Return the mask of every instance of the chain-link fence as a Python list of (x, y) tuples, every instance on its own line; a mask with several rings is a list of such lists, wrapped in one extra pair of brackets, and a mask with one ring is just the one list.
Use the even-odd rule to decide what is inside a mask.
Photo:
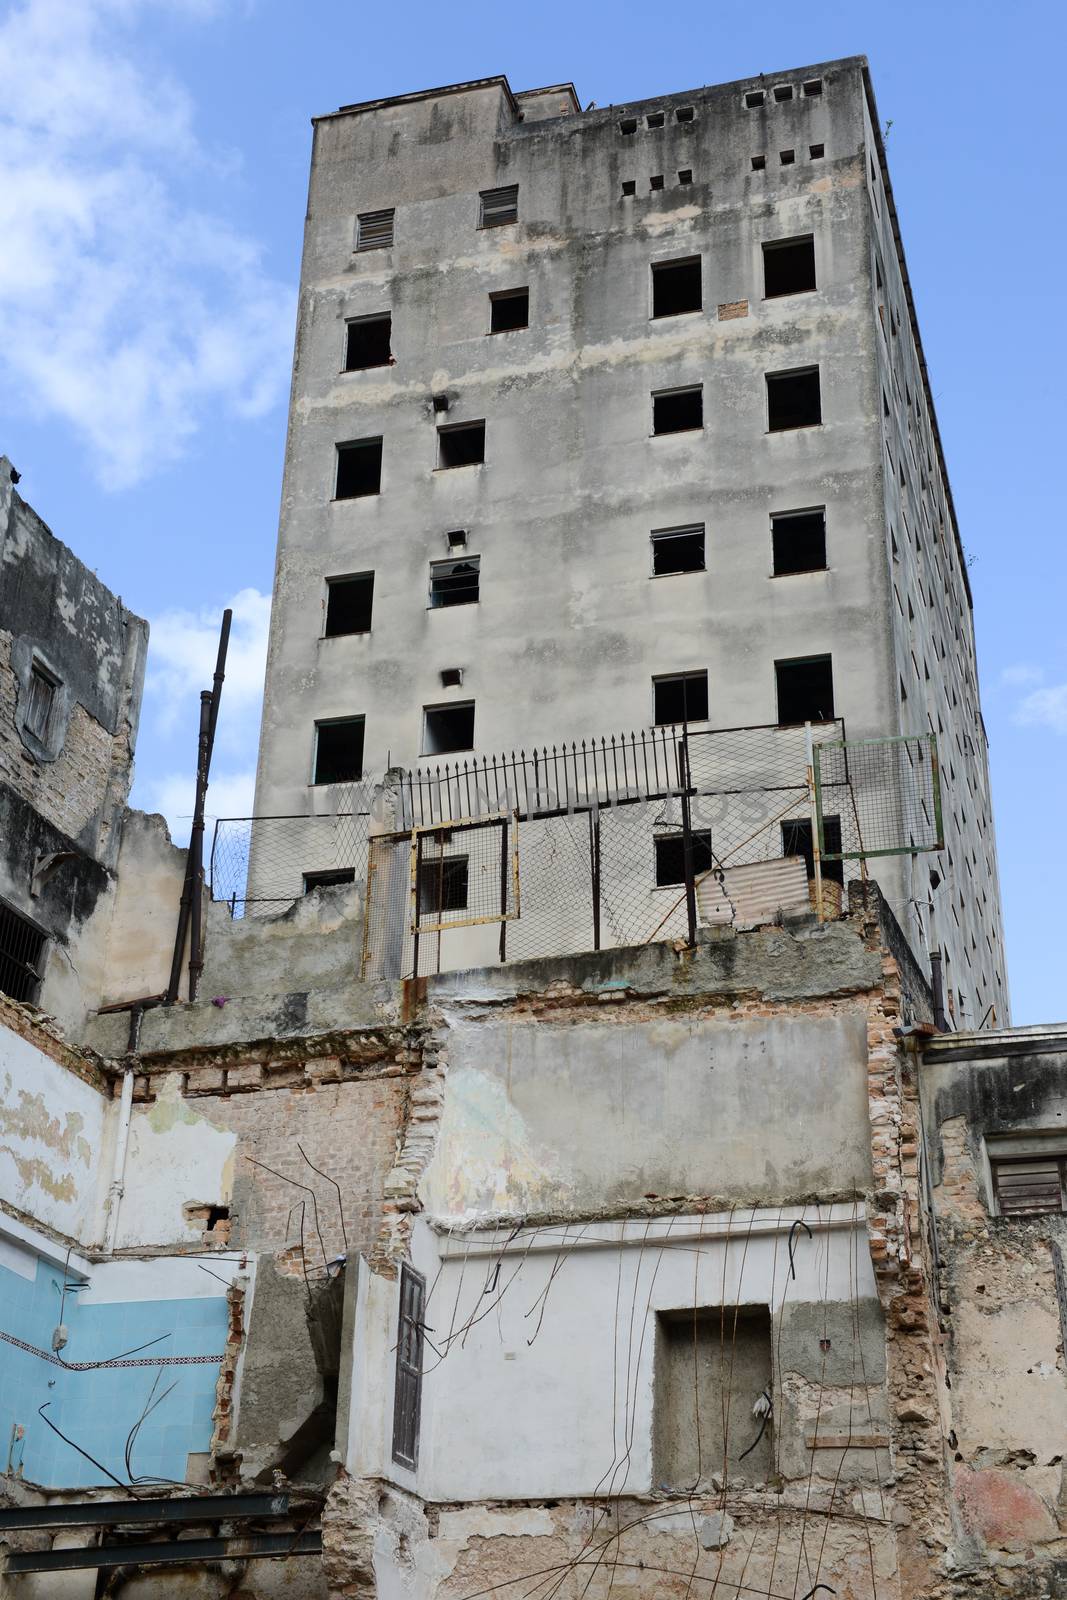
[(212, 899), (229, 903), (233, 916), (278, 913), (313, 887), (366, 881), (369, 812), (355, 811), (323, 816), (289, 816), (218, 819), (214, 825), (209, 866), (209, 882)]
[[(825, 859), (865, 858), (941, 849), (944, 845), (939, 765), (934, 734), (851, 741), (832, 740), (819, 745), (815, 752), (814, 777), (822, 837), (819, 843)], [(842, 796), (848, 824), (837, 838), (826, 826), (827, 814), (836, 807), (840, 811)]]

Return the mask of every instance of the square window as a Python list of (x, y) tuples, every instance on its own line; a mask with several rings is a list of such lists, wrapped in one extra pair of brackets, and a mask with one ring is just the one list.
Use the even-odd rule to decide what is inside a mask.
[(678, 123), (690, 123), (694, 121), (694, 107), (682, 107), (675, 110), (675, 118)]
[(655, 175), (650, 178), (650, 190), (655, 191), (663, 190), (664, 185), (664, 179), (662, 174)]
[(390, 248), (394, 242), (394, 228), (395, 210), (393, 208), (357, 215), (357, 238), (356, 249), (360, 251), (379, 248)]
[(680, 186), (688, 186), (692, 184), (692, 169), (683, 169), (678, 171), (678, 181)]
[(654, 319), (702, 310), (702, 273), (700, 256), (680, 261), (652, 263), (652, 314)]
[(336, 474), (335, 499), (340, 500), (380, 494), (383, 440), (379, 437), (341, 444), (336, 447)]
[(480, 227), (497, 226), (516, 222), (518, 218), (518, 185), (511, 185), (480, 192)]
[(651, 535), (653, 572), (655, 576), (705, 571), (705, 525), (694, 525), (688, 527), (655, 531)]
[(705, 670), (653, 679), (654, 701), (654, 724), (665, 725), (708, 720), (708, 676)]
[(794, 372), (766, 375), (768, 406), (768, 431), (783, 431), (820, 424), (822, 420), (819, 368), (813, 367)]
[(780, 152), (780, 165), (785, 166), (790, 165), (795, 163), (795, 149), (787, 149)]
[(622, 183), (621, 191), (624, 198), (636, 195), (636, 180), (624, 180)]
[(686, 389), (653, 393), (653, 434), (660, 435), (703, 428), (702, 385)]
[(34, 1003), (37, 998), (41, 980), (41, 969), (46, 937), (35, 925), (0, 901), (0, 992), (17, 1001)]
[[(813, 823), (809, 819), (791, 819), (781, 823), (782, 851), (784, 857), (802, 856), (805, 860), (809, 881), (814, 877)], [(840, 818), (836, 816), (823, 816), (823, 846), (828, 854), (839, 855), (842, 849)], [(843, 884), (843, 860), (823, 859), (821, 866), (823, 878)]]
[(803, 92), (805, 97), (812, 97), (821, 95), (823, 91), (823, 84), (821, 79), (807, 80), (803, 85)]
[(761, 171), (765, 170), (766, 164), (766, 156), (762, 155), (755, 155), (751, 157), (751, 166), (753, 171)]
[(773, 557), (773, 574), (778, 576), (826, 569), (826, 543), (825, 508), (817, 508), (812, 510), (774, 514), (771, 518)]
[(491, 333), (527, 328), (529, 319), (529, 291), (528, 286), (513, 290), (490, 293)]
[(834, 720), (835, 714), (831, 655), (775, 661), (775, 671), (779, 725), (798, 725), (809, 721), (814, 723)]
[[(435, 921), (442, 913), (467, 910), (468, 906), (469, 880), (469, 859), (467, 855), (452, 856), (424, 854), (418, 865), (418, 900), (420, 917)], [(427, 838), (422, 849), (428, 853), (432, 848)]]
[(315, 758), (313, 783), (317, 785), (358, 781), (362, 776), (365, 727), (365, 717), (354, 717), (316, 722)]
[(369, 632), (371, 628), (374, 576), (373, 572), (327, 579), (327, 590), (324, 637), (330, 637)]
[(664, 114), (660, 112), (646, 115), (646, 126), (650, 129), (660, 128), (664, 126)]
[(769, 298), (813, 291), (817, 288), (813, 235), (798, 238), (764, 243), (762, 247), (764, 271), (764, 296)]
[(480, 557), (475, 555), (455, 560), (432, 562), (430, 569), (430, 607), (434, 609), (479, 602)]
[(779, 103), (787, 102), (793, 100), (793, 88), (789, 85), (776, 85), (773, 90), (774, 100)]
[(58, 685), (56, 680), (35, 662), (31, 668), (28, 689), (28, 699), (24, 722), (24, 728), (42, 743), (47, 743), (51, 727), (55, 705), (55, 698)]
[(755, 109), (763, 106), (765, 101), (765, 93), (761, 90), (745, 92), (744, 101), (745, 107), (749, 109)]
[(392, 359), (390, 347), (391, 335), (391, 314), (353, 319), (347, 323), (346, 334), (345, 371), (363, 370), (389, 365)]
[(619, 128), (620, 133), (626, 136), (632, 135), (636, 133), (638, 125), (637, 118), (630, 118), (620, 119)]
[(445, 469), (483, 463), (485, 458), (485, 420), (470, 423), (438, 428), (438, 468)]
[(304, 895), (318, 888), (328, 888), (355, 883), (355, 868), (343, 868), (331, 870), (310, 872), (303, 873)]
[(437, 755), (473, 749), (475, 706), (474, 700), (439, 706), (427, 706), (423, 708), (424, 718), (422, 754)]
[[(685, 856), (683, 835), (679, 833), (654, 837), (655, 867), (655, 882), (657, 887), (664, 887), (682, 885), (685, 881)], [(707, 872), (713, 866), (711, 831), (693, 831), (691, 835), (692, 859), (694, 877)]]
[(812, 160), (818, 160), (823, 158), (825, 152), (823, 143), (809, 145), (809, 158)]

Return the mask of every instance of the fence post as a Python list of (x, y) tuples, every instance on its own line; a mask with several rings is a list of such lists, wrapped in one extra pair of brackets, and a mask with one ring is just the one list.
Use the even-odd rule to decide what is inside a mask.
[(688, 942), (692, 948), (696, 943), (697, 913), (690, 804), (691, 786), (687, 728), (683, 728), (683, 735), (679, 747), (681, 755), (681, 804), (685, 890), (687, 916)]
[(599, 808), (594, 802), (588, 813), (591, 877), (592, 912), (593, 920), (593, 949), (598, 952), (601, 947), (601, 846)]
[(499, 944), (499, 959), (502, 964), (506, 962), (508, 882), (509, 858), (508, 844), (509, 838), (509, 819), (505, 816), (501, 829), (501, 863), (500, 868), (501, 918)]
[(817, 920), (821, 923), (825, 920), (824, 915), (822, 884), (822, 865), (819, 810), (815, 779), (815, 759), (812, 726), (809, 720), (805, 725), (806, 757), (806, 783), (808, 790), (812, 833), (813, 873)]

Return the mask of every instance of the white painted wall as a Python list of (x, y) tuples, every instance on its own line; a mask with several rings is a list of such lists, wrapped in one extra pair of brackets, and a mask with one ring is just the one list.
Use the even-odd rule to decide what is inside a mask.
[(238, 1135), (213, 1125), (196, 1109), (198, 1102), (182, 1099), (178, 1075), (164, 1078), (154, 1103), (134, 1107), (116, 1245), (119, 1249), (143, 1245), (149, 1246), (191, 1242), (199, 1239), (200, 1226), (189, 1221), (182, 1211), (186, 1204), (228, 1204), (232, 1195), (234, 1155)]

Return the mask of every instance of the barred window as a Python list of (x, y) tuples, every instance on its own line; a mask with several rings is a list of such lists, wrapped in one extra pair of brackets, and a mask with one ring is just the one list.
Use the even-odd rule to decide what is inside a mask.
[(395, 209), (391, 208), (362, 214), (357, 217), (357, 234), (356, 249), (360, 251), (372, 249), (393, 247), (394, 239), (394, 229)]
[(46, 935), (33, 924), (0, 901), (0, 992), (17, 1001), (35, 1002), (40, 984), (40, 966)]
[(518, 220), (518, 185), (511, 185), (480, 192), (480, 226), (487, 227), (513, 223)]
[(392, 1455), (394, 1460), (412, 1469), (417, 1467), (421, 1401), (423, 1330), (425, 1303), (425, 1279), (405, 1263), (401, 1266), (399, 1319), (397, 1347)]

